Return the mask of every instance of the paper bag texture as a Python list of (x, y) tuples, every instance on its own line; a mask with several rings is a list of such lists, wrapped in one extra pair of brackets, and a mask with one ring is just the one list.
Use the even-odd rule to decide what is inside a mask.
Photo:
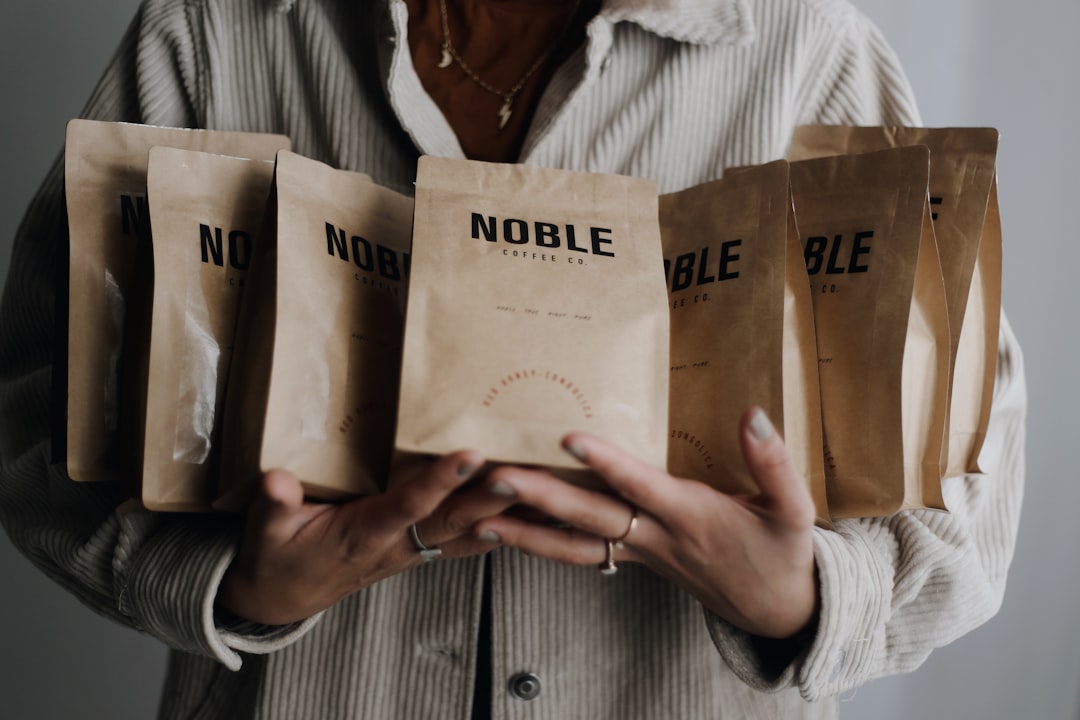
[(246, 275), (263, 218), (273, 174), (274, 163), (161, 147), (150, 149), (146, 199), (152, 219), (154, 276), (148, 371), (141, 423), (145, 430), (140, 471), (142, 503), (150, 510), (209, 511), (216, 485), (224, 391), (233, 349), (235, 326)]
[(391, 450), (400, 366), (403, 313), (413, 207), (412, 199), (373, 183), (366, 175), (340, 170), (287, 151), (278, 154), (268, 216), (243, 301), (227, 395), (221, 482), (217, 509), (243, 508), (262, 472), (279, 467), (298, 475), (308, 496), (330, 500), (378, 492), (385, 483)]
[(289, 145), (288, 137), (276, 135), (177, 129), (75, 119), (68, 124), (65, 157), (65, 180), (69, 230), (68, 264), (67, 299), (58, 299), (58, 346), (53, 379), (54, 419), (53, 460), (66, 462), (68, 474), (75, 480), (115, 480), (119, 466), (118, 430), (120, 423), (121, 360), (126, 316), (131, 302), (146, 303), (149, 298), (133, 299), (136, 253), (146, 221), (146, 180), (149, 149), (155, 144), (260, 159), (272, 159), (276, 151)]
[(813, 301), (817, 334), (829, 510), (833, 517), (883, 516), (904, 508), (923, 507), (944, 509), (940, 486), (947, 403), (949, 359), (948, 318), (927, 193), (929, 151), (923, 146), (811, 160), (791, 163), (791, 186)]
[(657, 215), (657, 196), (653, 182), (629, 177), (426, 157), (418, 163), (413, 268), (409, 291), (396, 448), (399, 459), (474, 447), (494, 462), (543, 466), (574, 482), (592, 483), (590, 474), (559, 447), (560, 438), (572, 429), (593, 432), (661, 468), (667, 460), (668, 316)]
[(996, 157), (999, 133), (993, 128), (945, 128), (806, 126), (796, 129), (790, 153), (791, 160), (864, 152), (911, 145), (926, 145), (930, 151), (929, 193), (949, 313), (951, 370), (947, 476), (980, 471), (977, 460), (986, 434), (995, 375), (1001, 292), (1001, 246), (1000, 223), (995, 225), (990, 216), (998, 212), (989, 202), (992, 190), (996, 198)]
[(788, 163), (779, 161), (734, 172), (719, 180), (660, 197), (660, 221), (671, 310), (671, 356), (668, 469), (675, 476), (694, 478), (730, 494), (752, 494), (759, 491), (744, 462), (739, 439), (739, 422), (747, 407), (759, 404), (781, 431), (798, 472), (808, 481), (820, 524), (828, 525), (821, 428), (821, 414), (812, 300), (790, 200)]

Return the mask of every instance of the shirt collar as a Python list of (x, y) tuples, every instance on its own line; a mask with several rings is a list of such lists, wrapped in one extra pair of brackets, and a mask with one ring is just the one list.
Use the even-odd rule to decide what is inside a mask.
[(751, 0), (605, 0), (600, 14), (611, 22), (627, 21), (638, 25), (644, 29), (660, 36), (683, 42), (705, 45), (718, 44), (743, 44), (751, 40), (754, 30), (749, 4)]

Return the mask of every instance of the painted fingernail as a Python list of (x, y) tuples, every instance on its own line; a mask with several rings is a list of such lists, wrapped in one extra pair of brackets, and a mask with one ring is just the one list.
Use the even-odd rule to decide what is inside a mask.
[(476, 536), (478, 540), (485, 542), (500, 543), (502, 538), (498, 534), (491, 530), (484, 530), (479, 532)]
[(492, 494), (499, 497), (508, 498), (512, 498), (516, 497), (516, 491), (509, 485), (501, 480), (494, 483), (490, 488), (491, 495)]
[(577, 441), (566, 443), (565, 450), (574, 457), (581, 462), (586, 462), (587, 454), (584, 446)]
[(763, 409), (757, 408), (753, 414), (749, 424), (749, 429), (752, 436), (757, 442), (764, 442), (770, 439), (774, 434), (774, 427)]
[(466, 479), (473, 475), (478, 468), (471, 464), (466, 463), (458, 466), (457, 470), (457, 474), (460, 479)]

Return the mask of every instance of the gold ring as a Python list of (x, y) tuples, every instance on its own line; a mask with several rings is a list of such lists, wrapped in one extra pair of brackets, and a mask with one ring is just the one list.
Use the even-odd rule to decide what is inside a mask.
[(616, 573), (618, 569), (614, 559), (615, 540), (609, 539), (605, 539), (606, 547), (606, 557), (604, 562), (599, 565), (599, 570), (602, 575), (612, 575)]
[(635, 528), (638, 520), (638, 511), (636, 507), (632, 507), (632, 515), (626, 530), (618, 537), (613, 542), (619, 543), (623, 542)]

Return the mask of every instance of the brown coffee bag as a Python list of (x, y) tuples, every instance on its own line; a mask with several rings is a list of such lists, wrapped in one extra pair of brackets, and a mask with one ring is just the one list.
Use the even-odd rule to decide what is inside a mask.
[(385, 484), (392, 443), (400, 363), (403, 314), (413, 208), (412, 199), (373, 183), (367, 176), (334, 168), (287, 151), (278, 154), (266, 230), (253, 262), (241, 312), (227, 399), (219, 509), (242, 508), (262, 473), (278, 467), (298, 475), (309, 497), (328, 499), (375, 493)]
[(290, 146), (286, 136), (178, 129), (74, 119), (68, 124), (65, 157), (65, 179), (70, 241), (68, 249), (67, 280), (57, 285), (68, 290), (68, 298), (58, 299), (58, 346), (54, 366), (53, 459), (66, 462), (68, 474), (75, 480), (107, 480), (117, 478), (120, 456), (119, 445), (121, 367), (125, 321), (135, 280), (135, 262), (141, 229), (146, 223), (146, 179), (149, 148), (158, 145), (270, 160), (278, 149)]
[(654, 184), (644, 179), (532, 167), (421, 157), (418, 168), (413, 270), (409, 293), (396, 447), (402, 462), (409, 456), (441, 454), (467, 447), (476, 448), (492, 461), (542, 466), (578, 483), (596, 481), (559, 446), (561, 435), (572, 430), (595, 432), (658, 467), (667, 463), (668, 319)]
[(807, 126), (796, 129), (790, 154), (792, 160), (878, 150), (909, 145), (926, 145), (930, 151), (929, 193), (949, 312), (951, 371), (947, 476), (979, 471), (978, 458), (988, 425), (995, 372), (1001, 292), (1001, 248), (1000, 222), (996, 226), (990, 216), (996, 214), (996, 206), (989, 203), (992, 190), (996, 198), (996, 157), (999, 131), (989, 128), (940, 128)]
[(235, 327), (246, 275), (266, 207), (274, 168), (273, 163), (162, 147), (150, 149), (146, 199), (152, 219), (154, 280), (147, 383), (142, 407), (144, 435), (140, 468), (142, 503), (151, 510), (209, 511), (216, 485), (224, 390), (232, 355)]
[(791, 181), (795, 208), (813, 300), (818, 345), (828, 499), (832, 518), (886, 515), (901, 509), (919, 507), (944, 509), (940, 486), (947, 403), (949, 360), (948, 317), (928, 198), (929, 150), (921, 146), (791, 163)]
[(788, 163), (779, 161), (730, 173), (722, 179), (659, 198), (661, 232), (671, 311), (671, 359), (668, 470), (677, 476), (694, 478), (730, 494), (751, 494), (759, 491), (744, 462), (739, 439), (739, 422), (746, 408), (756, 404), (763, 408), (783, 434), (797, 470), (806, 478), (815, 502), (819, 524), (829, 525), (822, 450), (821, 415), (812, 301), (790, 199)]

